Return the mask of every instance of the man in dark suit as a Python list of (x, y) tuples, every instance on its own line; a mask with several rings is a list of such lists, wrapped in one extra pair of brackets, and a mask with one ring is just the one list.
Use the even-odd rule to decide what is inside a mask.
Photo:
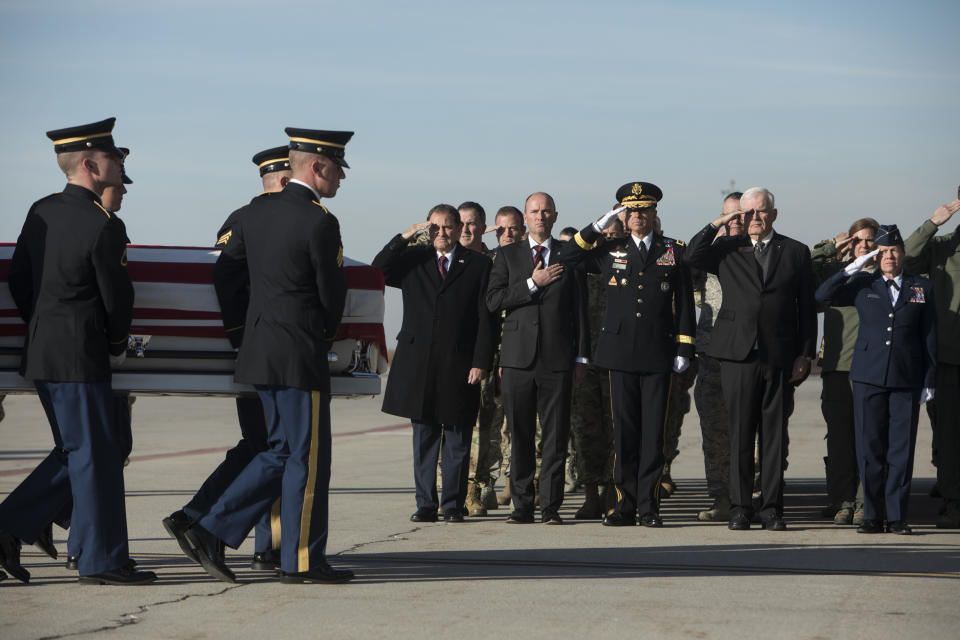
[[(685, 244), (654, 232), (654, 221), (662, 192), (656, 185), (646, 182), (631, 182), (619, 188), (616, 195), (620, 207), (585, 227), (562, 250), (560, 260), (583, 263), (588, 273), (603, 274), (606, 308), (592, 364), (609, 370), (614, 433), (614, 480), (617, 490), (617, 505), (604, 519), (605, 526), (621, 526), (639, 524), (650, 527), (663, 526), (659, 511), (659, 487), (664, 468), (663, 439), (671, 372), (679, 373), (687, 369), (694, 354), (695, 311), (689, 269), (683, 262)], [(618, 220), (618, 213), (623, 215), (631, 237), (602, 240), (603, 230)]]
[[(269, 450), (257, 454), (209, 510), (186, 531), (186, 537), (205, 570), (214, 577), (231, 582), (236, 579), (220, 555), (220, 541), (235, 549), (281, 494), (281, 581), (288, 583), (341, 583), (354, 577), (351, 571), (332, 569), (325, 558), (331, 451), (330, 414), (330, 379), (327, 354), (342, 317), (346, 293), (339, 222), (318, 200), (335, 195), (344, 176), (344, 148), (353, 133), (289, 128), (292, 178), (281, 193), (254, 200), (235, 222), (213, 273), (225, 317), (233, 317), (236, 305), (246, 304), (246, 291), (249, 286), (249, 304), (234, 376), (238, 382), (254, 385), (263, 403), (269, 429)], [(248, 283), (235, 274), (249, 273)]]
[[(113, 144), (114, 117), (100, 122), (48, 132), (68, 182), (63, 191), (36, 202), (29, 210), (12, 259), (9, 277), (10, 292), (28, 328), (21, 373), (33, 382), (50, 419), (56, 448), (0, 505), (0, 563), (17, 578), (27, 583), (30, 574), (19, 564), (20, 541), (34, 542), (45, 527), (72, 504), (71, 542), (82, 551), (78, 563), (81, 583), (125, 585), (149, 583), (157, 578), (153, 573), (133, 570), (129, 559), (122, 468), (124, 442), (115, 425), (110, 366), (123, 362), (133, 307), (133, 287), (126, 269), (126, 235), (123, 225), (103, 205), (100, 197), (106, 187), (122, 185), (124, 153)], [(67, 477), (71, 491), (63, 491)]]
[(488, 309), (495, 313), (503, 312), (501, 359), (504, 409), (511, 436), (511, 490), (515, 509), (506, 522), (514, 524), (532, 523), (534, 519), (534, 477), (536, 469), (535, 431), (538, 415), (542, 432), (542, 461), (539, 486), (542, 523), (563, 524), (558, 512), (563, 500), (565, 461), (569, 437), (571, 389), (575, 365), (582, 376), (589, 350), (589, 335), (582, 277), (575, 269), (564, 269), (558, 258), (564, 243), (551, 237), (551, 230), (558, 216), (552, 196), (541, 192), (528, 196), (523, 217), (529, 231), (527, 240), (501, 247), (492, 269), (486, 298)]
[[(857, 530), (861, 533), (882, 533), (886, 519), (888, 533), (911, 534), (907, 516), (920, 404), (933, 399), (937, 365), (936, 311), (932, 283), (925, 278), (905, 273), (903, 267), (905, 256), (904, 243), (896, 225), (880, 225), (875, 242), (879, 248), (858, 258), (823, 283), (815, 292), (819, 303), (834, 306), (856, 306), (859, 318), (859, 328), (850, 374), (853, 388), (857, 454), (864, 495), (864, 520)], [(879, 265), (878, 274), (859, 271), (875, 255)]]
[[(773, 224), (777, 217), (773, 194), (762, 188), (751, 188), (742, 195), (739, 210), (723, 214), (693, 237), (686, 256), (690, 265), (718, 275), (724, 297), (715, 322), (707, 354), (721, 361), (721, 383), (729, 417), (731, 457), (731, 510), (729, 529), (748, 530), (753, 513), (754, 443), (759, 426), (761, 447), (760, 464), (762, 497), (759, 517), (767, 530), (786, 530), (783, 514), (783, 465), (785, 460), (787, 423), (794, 385), (801, 383), (808, 375), (815, 348), (817, 332), (813, 274), (809, 249), (801, 243), (774, 231)], [(748, 235), (715, 239), (718, 229), (735, 217), (741, 217)]]
[[(403, 321), (383, 401), (383, 412), (412, 419), (413, 451), (417, 509), (410, 519), (415, 522), (435, 522), (439, 505), (447, 522), (464, 522), (471, 438), (480, 403), (479, 384), (491, 367), (494, 344), (493, 319), (484, 302), (490, 266), (489, 257), (459, 245), (462, 224), (457, 210), (450, 205), (440, 204), (431, 209), (426, 223), (418, 223), (393, 238), (374, 259), (373, 266), (382, 270), (387, 285), (400, 288), (403, 294)], [(408, 245), (409, 240), (422, 229), (429, 229), (432, 246)], [(438, 506), (436, 479), (441, 443), (443, 447), (442, 462), (443, 494)]]
[[(257, 394), (243, 394), (236, 397), (237, 415), (242, 437), (240, 441), (225, 454), (224, 461), (211, 473), (188, 503), (181, 509), (164, 518), (162, 523), (168, 534), (176, 540), (187, 555), (199, 563), (184, 534), (195, 519), (202, 517), (258, 452), (268, 450), (268, 427), (262, 402)], [(222, 279), (226, 274), (237, 282), (221, 282), (218, 291), (229, 292), (232, 297), (221, 301), (223, 324), (231, 344), (236, 350), (242, 345), (245, 316), (249, 305), (249, 275), (245, 270), (219, 271), (214, 274)], [(250, 568), (257, 570), (274, 570), (280, 567), (280, 502), (278, 499), (255, 526), (255, 549)], [(252, 161), (258, 168), (264, 192), (254, 198), (251, 203), (282, 191), (291, 178), (288, 145), (261, 151), (253, 156)], [(239, 219), (250, 211), (248, 204), (230, 214), (217, 233), (216, 247), (224, 249), (233, 233), (232, 229)]]

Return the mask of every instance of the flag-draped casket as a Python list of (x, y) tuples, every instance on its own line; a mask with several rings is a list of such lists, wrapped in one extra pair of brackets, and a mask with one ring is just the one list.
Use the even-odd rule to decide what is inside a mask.
[[(252, 389), (232, 381), (236, 354), (225, 335), (211, 274), (220, 250), (206, 248), (129, 245), (127, 253), (128, 269), (136, 291), (128, 359), (114, 371), (113, 387), (139, 394), (200, 395), (231, 395)], [(365, 395), (380, 393), (379, 375), (386, 368), (386, 349), (383, 325), (384, 309), (384, 280), (378, 269), (344, 258), (344, 268), (348, 286), (344, 316), (329, 356), (332, 394)], [(11, 297), (7, 281), (14, 244), (0, 244), (0, 394), (33, 391), (33, 385), (17, 374), (26, 329)]]

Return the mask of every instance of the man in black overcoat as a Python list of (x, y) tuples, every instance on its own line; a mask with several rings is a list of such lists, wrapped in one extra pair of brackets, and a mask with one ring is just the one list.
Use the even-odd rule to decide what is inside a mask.
[[(783, 514), (783, 467), (787, 442), (786, 432), (793, 387), (807, 377), (815, 350), (817, 333), (814, 279), (808, 246), (774, 231), (773, 224), (777, 217), (773, 194), (762, 188), (751, 188), (742, 195), (739, 210), (722, 215), (694, 236), (688, 247), (687, 258), (690, 265), (718, 275), (724, 299), (717, 315), (707, 354), (721, 361), (721, 382), (729, 419), (731, 456), (731, 513), (729, 529), (748, 530), (753, 513), (754, 449), (756, 430), (760, 428), (761, 504), (759, 517), (767, 530), (786, 530)], [(718, 229), (735, 217), (742, 216), (748, 235), (715, 239)]]
[[(459, 245), (462, 224), (456, 208), (442, 203), (432, 208), (426, 222), (415, 224), (401, 234), (394, 236), (372, 262), (383, 272), (386, 284), (401, 289), (403, 296), (403, 321), (384, 396), (383, 411), (390, 414), (410, 418), (413, 426), (413, 451), (417, 509), (410, 519), (415, 522), (436, 522), (438, 506), (443, 509), (444, 520), (462, 523), (467, 489), (471, 438), (480, 403), (480, 383), (490, 370), (495, 343), (494, 318), (484, 304), (490, 266), (489, 257)], [(424, 229), (430, 230), (431, 246), (409, 245), (409, 239)], [(442, 496), (438, 503), (436, 483), (437, 465), (442, 445)]]

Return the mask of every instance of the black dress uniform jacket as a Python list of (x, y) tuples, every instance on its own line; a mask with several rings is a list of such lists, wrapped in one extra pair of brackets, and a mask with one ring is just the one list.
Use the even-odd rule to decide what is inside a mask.
[(564, 246), (560, 260), (582, 262), (589, 273), (600, 273), (605, 284), (606, 304), (603, 321), (592, 364), (612, 370), (650, 373), (671, 371), (675, 355), (692, 358), (694, 353), (695, 311), (690, 272), (683, 260), (685, 247), (682, 243), (661, 235), (654, 235), (644, 263), (635, 242), (631, 237), (602, 242), (595, 249), (592, 244), (601, 236), (591, 224), (579, 232), (573, 241)]
[(12, 258), (9, 279), (11, 294), (28, 328), (21, 373), (28, 379), (64, 382), (103, 382), (111, 379), (108, 354), (118, 355), (125, 351), (132, 315), (134, 292), (126, 266), (126, 235), (123, 223), (102, 206), (98, 196), (84, 187), (68, 184), (62, 192), (37, 201), (28, 212)]
[(723, 302), (716, 318), (707, 354), (715, 358), (734, 361), (744, 361), (756, 345), (760, 362), (790, 371), (797, 356), (814, 357), (817, 331), (814, 277), (809, 249), (802, 243), (774, 232), (767, 249), (770, 253), (766, 278), (762, 276), (749, 236), (723, 237), (713, 242), (718, 229), (708, 225), (691, 239), (687, 252), (687, 260), (690, 265), (718, 275), (723, 292)]
[(303, 185), (290, 183), (279, 194), (254, 199), (234, 220), (222, 252), (214, 268), (214, 280), (224, 317), (233, 317), (245, 302), (244, 289), (249, 286), (249, 306), (246, 312), (243, 340), (237, 360), (235, 378), (237, 382), (330, 392), (327, 352), (336, 334), (343, 313), (347, 287), (342, 265), (342, 248), (339, 224), (334, 215), (316, 201), (312, 191)]
[(847, 280), (846, 273), (839, 272), (823, 283), (816, 292), (817, 301), (832, 306), (856, 306), (860, 322), (850, 373), (850, 380), (886, 388), (935, 388), (937, 356), (936, 313), (931, 282), (925, 278), (904, 273), (900, 292), (895, 304), (891, 302), (889, 292), (882, 274), (859, 272)]
[[(250, 293), (249, 288), (249, 275), (245, 269), (214, 271), (214, 284), (219, 298), (221, 294), (231, 296), (230, 300), (219, 299), (223, 324), (228, 338), (233, 348), (239, 348), (242, 342), (246, 315), (248, 309)], [(230, 214), (217, 233), (216, 247), (222, 250), (226, 245), (233, 233), (232, 229), (239, 219), (247, 213), (249, 205), (245, 205)], [(251, 204), (259, 199), (273, 196), (275, 192), (264, 192), (251, 200)], [(234, 282), (217, 282), (218, 277), (223, 278), (229, 276)]]
[[(567, 268), (559, 280), (531, 294), (526, 281), (534, 273), (529, 241), (523, 240), (500, 248), (491, 272), (486, 300), (488, 309), (495, 313), (503, 312), (500, 366), (523, 369), (531, 367), (537, 359), (548, 369), (554, 371), (566, 371), (572, 369), (577, 357), (588, 358), (590, 349), (586, 299), (582, 299), (586, 288), (579, 280), (584, 276), (575, 269)], [(557, 262), (563, 251), (564, 242), (551, 238), (550, 264)]]
[(401, 289), (403, 297), (403, 320), (383, 402), (383, 411), (419, 422), (469, 426), (475, 424), (480, 402), (480, 385), (466, 383), (470, 368), (491, 369), (496, 339), (494, 317), (487, 309), (484, 301), (491, 263), (485, 255), (457, 246), (445, 279), (441, 277), (437, 264), (437, 251), (431, 246), (409, 246), (401, 235), (396, 235), (373, 260), (373, 265), (382, 271), (387, 285)]

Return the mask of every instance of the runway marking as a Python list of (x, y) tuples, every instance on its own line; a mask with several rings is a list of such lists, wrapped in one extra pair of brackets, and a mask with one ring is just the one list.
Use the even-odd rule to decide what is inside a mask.
[[(216, 447), (164, 453), (130, 457), (131, 463), (137, 462), (192, 456), (224, 453), (233, 447)], [(333, 438), (367, 435), (395, 431), (410, 428), (410, 423), (404, 423), (354, 431), (331, 434)], [(0, 477), (5, 477), (30, 474), (35, 467), (21, 468), (0, 470)]]

